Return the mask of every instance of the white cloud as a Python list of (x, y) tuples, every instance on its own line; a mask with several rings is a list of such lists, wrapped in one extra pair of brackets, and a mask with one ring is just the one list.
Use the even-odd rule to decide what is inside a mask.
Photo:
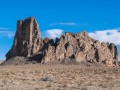
[(54, 39), (57, 37), (59, 38), (64, 31), (61, 29), (49, 29), (51, 30), (46, 30), (43, 34), (42, 36), (44, 37), (48, 37)]
[(69, 22), (63, 22), (59, 23), (53, 23), (48, 25), (53, 26), (59, 26), (57, 25), (62, 26), (76, 26), (79, 27), (77, 26), (82, 27), (90, 27), (91, 29), (92, 26), (86, 23), (80, 24), (81, 23)]
[(92, 38), (102, 41), (100, 42), (106, 41), (104, 42), (115, 43), (116, 45), (120, 45), (120, 28), (118, 28), (116, 29), (103, 30), (99, 30), (94, 32), (89, 33), (89, 34)]
[(10, 38), (14, 36), (15, 32), (13, 31), (9, 31), (8, 29), (4, 28), (0, 28), (0, 37), (6, 37)]
[(72, 26), (76, 26), (77, 24), (78, 23), (70, 22), (65, 23), (61, 22), (62, 23), (54, 23), (49, 25), (52, 26), (59, 25)]

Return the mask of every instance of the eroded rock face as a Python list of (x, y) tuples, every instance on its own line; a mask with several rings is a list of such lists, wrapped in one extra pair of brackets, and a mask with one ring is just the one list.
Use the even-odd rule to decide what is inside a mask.
[[(38, 25), (35, 19), (36, 18), (31, 17), (23, 21), (21, 20), (20, 19), (17, 23), (17, 30), (14, 38), (14, 42), (12, 47), (10, 51), (6, 54), (7, 59), (14, 58), (12, 57), (19, 56), (30, 57), (32, 61), (33, 60), (36, 60), (37, 62), (44, 63), (52, 62), (56, 61), (61, 62), (74, 62), (74, 61), (79, 63), (83, 62), (96, 63), (101, 65), (112, 66), (118, 66), (118, 54), (117, 47), (112, 43), (107, 43), (103, 42), (101, 43), (97, 40), (90, 38), (88, 34), (84, 31), (81, 31), (83, 32), (77, 34), (73, 33), (64, 33), (60, 38), (56, 38), (55, 42), (53, 39), (51, 39), (47, 38), (43, 39), (40, 37), (40, 33)], [(65, 61), (66, 60), (68, 61)]]
[(103, 42), (101, 44), (100, 42), (89, 37), (89, 35), (84, 31), (80, 32), (82, 33), (75, 34), (67, 33), (63, 34), (59, 40), (58, 42), (57, 40), (56, 46), (53, 46), (49, 45), (44, 56), (46, 58), (43, 58), (44, 62), (46, 63), (50, 61), (55, 61), (53, 60), (61, 61), (65, 59), (73, 59), (77, 61), (78, 62), (86, 62), (84, 61), (92, 63), (98, 63), (102, 65), (111, 66), (118, 66), (118, 54), (117, 47), (113, 44), (111, 42), (111, 44)]
[(42, 39), (40, 38), (40, 34), (39, 27), (34, 17), (29, 17), (31, 18), (28, 18), (25, 20), (24, 21), (20, 20), (17, 21), (17, 30), (14, 38), (14, 42), (12, 47), (10, 51), (6, 54), (7, 59), (9, 59), (16, 56), (22, 56), (27, 57), (32, 55), (38, 52), (40, 48), (42, 43)]

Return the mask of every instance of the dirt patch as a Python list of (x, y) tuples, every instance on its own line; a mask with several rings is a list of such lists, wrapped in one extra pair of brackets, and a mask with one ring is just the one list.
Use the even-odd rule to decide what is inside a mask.
[(120, 90), (120, 68), (116, 67), (85, 67), (78, 65), (58, 65), (60, 64), (54, 65), (44, 65), (34, 64), (36, 65), (31, 64), (33, 65), (9, 66), (11, 65), (5, 66), (0, 66), (0, 90), (39, 90)]

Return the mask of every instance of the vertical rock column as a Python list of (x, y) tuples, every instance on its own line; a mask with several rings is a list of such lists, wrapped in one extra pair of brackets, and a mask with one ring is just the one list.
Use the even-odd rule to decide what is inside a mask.
[(40, 37), (40, 34), (39, 27), (34, 17), (31, 17), (24, 20), (25, 21), (19, 20), (17, 22), (17, 30), (14, 38), (14, 42), (11, 49), (10, 50), (6, 55), (6, 58), (9, 59), (16, 56), (21, 56), (28, 57), (38, 52), (41, 46), (42, 40)]

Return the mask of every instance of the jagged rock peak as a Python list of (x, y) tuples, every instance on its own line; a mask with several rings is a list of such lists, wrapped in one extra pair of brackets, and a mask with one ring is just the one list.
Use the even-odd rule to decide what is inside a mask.
[(7, 59), (9, 59), (15, 56), (23, 56), (27, 57), (32, 55), (38, 52), (40, 48), (42, 43), (42, 38), (41, 40), (40, 35), (39, 24), (38, 26), (37, 22), (34, 17), (28, 17), (30, 18), (26, 18), (25, 20), (18, 20), (17, 23), (17, 28), (16, 33), (14, 38), (14, 42), (11, 49), (6, 55)]
[(83, 31), (82, 29), (81, 34), (85, 36), (85, 35), (89, 35), (88, 34), (84, 29)]
[(57, 43), (56, 47), (54, 47), (50, 45), (48, 47), (45, 52), (46, 52), (43, 57), (44, 64), (45, 63), (56, 60), (58, 61), (69, 60), (75, 60), (77, 62), (84, 62), (95, 63), (99, 63), (100, 65), (113, 66), (118, 66), (118, 53), (117, 48), (114, 44), (110, 44), (103, 42), (101, 43), (97, 40), (90, 38), (87, 32), (86, 31), (82, 31), (82, 32), (77, 34), (73, 33), (66, 32), (68, 33), (63, 34), (57, 42)]

